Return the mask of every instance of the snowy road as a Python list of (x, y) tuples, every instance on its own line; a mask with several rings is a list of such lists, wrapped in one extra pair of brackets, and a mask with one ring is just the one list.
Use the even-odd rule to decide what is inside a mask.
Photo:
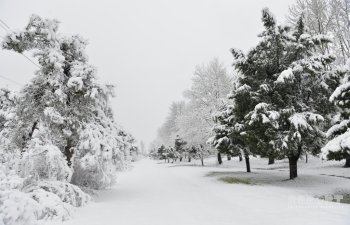
[(113, 189), (103, 192), (95, 202), (77, 211), (75, 218), (63, 224), (70, 225), (173, 225), (227, 225), (249, 225), (253, 224), (258, 225), (267, 224), (272, 225), (277, 224), (290, 225), (300, 224), (307, 225), (350, 224), (350, 207), (346, 205), (316, 200), (312, 205), (303, 203), (295, 205), (293, 200), (299, 196), (295, 191), (287, 189), (271, 187), (228, 184), (220, 182), (213, 178), (206, 177), (205, 174), (216, 169), (207, 167), (173, 166), (166, 164), (161, 164), (146, 159), (136, 163), (132, 171), (121, 174), (117, 184)]

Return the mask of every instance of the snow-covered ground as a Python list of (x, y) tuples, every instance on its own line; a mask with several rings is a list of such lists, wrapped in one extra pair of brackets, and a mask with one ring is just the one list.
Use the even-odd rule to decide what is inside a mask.
[[(267, 168), (264, 164), (266, 160), (252, 159), (253, 174), (242, 173), (244, 162), (239, 162), (235, 159), (218, 168), (213, 166), (202, 167), (191, 164), (166, 164), (162, 162), (145, 159), (134, 164), (134, 170), (120, 174), (119, 182), (114, 188), (101, 192), (94, 202), (78, 211), (73, 219), (64, 223), (66, 225), (110, 225), (114, 224), (131, 225), (181, 225), (214, 224), (218, 225), (233, 224), (243, 225), (258, 224), (280, 225), (297, 224), (310, 225), (349, 224), (350, 214), (350, 205), (330, 202), (313, 198), (313, 194), (325, 194), (338, 187), (350, 187), (350, 179), (334, 177), (316, 174), (331, 171), (348, 170), (336, 166), (320, 169), (313, 169), (316, 163), (310, 162), (309, 167), (301, 164), (300, 177), (294, 181), (287, 181), (288, 173), (284, 171), (263, 169), (259, 170), (258, 167)], [(218, 176), (234, 176), (250, 176), (256, 185), (230, 184), (218, 180)], [(284, 169), (284, 161), (270, 167)], [(215, 159), (209, 159), (213, 165)], [(272, 178), (267, 179), (268, 172)], [(49, 224), (62, 224), (52, 222)]]

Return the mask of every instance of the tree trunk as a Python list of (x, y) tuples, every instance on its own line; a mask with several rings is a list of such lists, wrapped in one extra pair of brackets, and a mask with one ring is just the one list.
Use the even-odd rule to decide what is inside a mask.
[(22, 152), (24, 151), (25, 147), (26, 147), (29, 140), (31, 140), (35, 130), (37, 127), (38, 123), (37, 121), (33, 123), (31, 130), (28, 135), (29, 136), (23, 135), (22, 138), (23, 142), (22, 143)]
[(180, 157), (179, 160), (181, 163), (183, 158), (181, 157)]
[(38, 124), (38, 122), (34, 122), (32, 128), (31, 127), (31, 132), (29, 134), (29, 139), (31, 139)]
[(297, 177), (297, 165), (298, 157), (292, 156), (293, 157), (289, 157), (289, 165), (290, 175), (290, 179), (293, 179)]
[(65, 147), (64, 153), (66, 157), (68, 166), (70, 167), (72, 164), (72, 162), (71, 161), (74, 153), (72, 144), (72, 140), (68, 139)]
[(188, 162), (191, 162), (191, 157), (188, 157)]
[(241, 155), (239, 155), (239, 161), (241, 162), (243, 160)]
[(231, 156), (229, 155), (227, 155), (227, 160), (230, 161), (231, 160)]
[(221, 166), (222, 162), (221, 153), (220, 152), (217, 154), (218, 162)]
[(349, 168), (350, 166), (350, 158), (346, 158), (346, 161), (344, 166), (345, 168)]
[(268, 165), (274, 164), (275, 162), (275, 161), (274, 157), (270, 156), (268, 161)]
[(308, 163), (308, 154), (306, 152), (305, 158), (305, 162)]
[(246, 168), (247, 172), (251, 172), (250, 166), (249, 155), (247, 155), (245, 156)]
[(201, 163), (203, 167), (204, 165), (204, 160), (202, 156), (201, 158)]

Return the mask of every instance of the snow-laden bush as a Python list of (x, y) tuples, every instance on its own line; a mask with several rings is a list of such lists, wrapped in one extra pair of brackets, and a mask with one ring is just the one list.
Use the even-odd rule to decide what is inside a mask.
[(24, 153), (22, 158), (19, 164), (19, 173), (21, 177), (27, 178), (31, 178), (35, 180), (47, 180), (70, 181), (72, 173), (71, 169), (68, 166), (63, 154), (55, 145), (49, 144), (45, 144), (41, 143), (38, 139), (33, 139)]
[(73, 185), (57, 181), (58, 182), (47, 182), (39, 184), (38, 186), (32, 185), (21, 190), (19, 189), (14, 189), (0, 190), (0, 224), (9, 225), (36, 225), (40, 221), (53, 220), (62, 221), (70, 219), (73, 212), (75, 211), (76, 207), (85, 205), (91, 198), (77, 187)]
[(89, 202), (90, 196), (82, 191), (79, 187), (65, 182), (66, 181), (39, 181), (35, 182), (31, 177), (26, 179), (18, 176), (13, 169), (11, 170), (2, 165), (0, 169), (0, 225), (35, 225), (42, 220), (56, 220), (60, 221), (69, 219), (74, 211), (76, 207), (84, 206)]
[(38, 219), (43, 220), (66, 220), (70, 218), (76, 207), (80, 207), (86, 205), (90, 200), (90, 196), (85, 193), (78, 187), (74, 185), (65, 182), (57, 181), (41, 181), (34, 185), (31, 185), (24, 188), (23, 191), (40, 204), (39, 212), (40, 212)]
[[(37, 184), (37, 187), (46, 191), (52, 193), (56, 195), (60, 198), (62, 202), (67, 203), (75, 207), (79, 207), (84, 206), (91, 200), (90, 196), (84, 192), (77, 186), (69, 183), (58, 181), (42, 181)], [(35, 188), (29, 188), (25, 191), (35, 190)]]
[(84, 129), (80, 133), (80, 142), (79, 142), (77, 154), (74, 161), (74, 171), (72, 179), (72, 183), (85, 187), (96, 189), (100, 189), (105, 188), (111, 185), (115, 182), (115, 178), (117, 159), (120, 152), (117, 137), (113, 135), (114, 133), (113, 127), (105, 127), (92, 123), (86, 125)]
[(116, 177), (114, 171), (111, 166), (105, 165), (101, 165), (102, 162), (94, 156), (90, 155), (85, 157), (81, 163), (77, 162), (75, 166), (75, 170), (72, 178), (72, 182), (77, 185), (88, 188), (97, 189), (101, 189), (109, 187), (115, 183)]
[(0, 225), (34, 225), (38, 224), (38, 220), (40, 204), (36, 201), (28, 196), (27, 194), (20, 191), (16, 189), (12, 189), (8, 190), (0, 190)]
[(37, 225), (39, 221), (52, 220), (62, 221), (70, 218), (76, 207), (84, 206), (89, 202), (90, 196), (82, 191), (79, 187), (69, 183), (72, 173), (62, 152), (54, 144), (44, 144), (39, 138), (35, 138), (30, 141), (21, 158), (7, 154), (2, 150), (0, 154), (8, 159), (12, 158), (13, 162), (2, 163), (0, 169), (0, 225)]
[(0, 165), (0, 225), (16, 225), (35, 224), (37, 211), (36, 210), (39, 205), (36, 201), (30, 198), (24, 193), (20, 189), (22, 188), (24, 179), (20, 177), (4, 163)]

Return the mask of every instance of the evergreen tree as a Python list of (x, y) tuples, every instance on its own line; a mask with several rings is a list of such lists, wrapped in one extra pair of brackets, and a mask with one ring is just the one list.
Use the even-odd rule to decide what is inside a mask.
[(278, 76), (275, 83), (275, 89), (276, 95), (274, 103), (280, 115), (279, 128), (279, 137), (278, 148), (289, 158), (290, 174), (291, 179), (297, 177), (297, 161), (302, 154), (309, 153), (313, 155), (318, 154), (325, 141), (325, 136), (322, 130), (330, 124), (329, 116), (334, 112), (334, 108), (327, 99), (332, 91), (332, 87), (336, 84), (339, 79), (331, 69), (330, 65), (335, 59), (334, 55), (317, 53), (317, 46), (326, 46), (331, 40), (325, 36), (318, 35), (314, 36), (308, 34), (304, 27), (303, 17), (301, 16), (293, 33), (293, 38), (286, 48), (286, 59), (289, 65), (287, 69), (283, 70)]
[(330, 97), (330, 101), (336, 106), (340, 113), (334, 117), (337, 119), (336, 123), (327, 131), (326, 135), (329, 141), (322, 150), (324, 155), (330, 160), (341, 160), (345, 159), (345, 167), (350, 167), (350, 142), (349, 144), (350, 136), (350, 116), (349, 112), (350, 104), (349, 98), (350, 94), (350, 68), (349, 61), (344, 67), (337, 70), (340, 76), (344, 76), (342, 83), (338, 86)]
[(163, 158), (166, 162), (167, 157), (166, 153), (166, 149), (164, 145), (161, 145), (157, 150), (157, 155), (160, 160), (163, 160)]
[(174, 150), (176, 149), (172, 147), (168, 147), (167, 150), (167, 155), (168, 159), (172, 159), (172, 163), (176, 162), (179, 157), (181, 159), (182, 156), (180, 155), (178, 151)]
[[(221, 153), (233, 156), (240, 156), (240, 160), (243, 154), (246, 161), (246, 166), (247, 172), (250, 172), (249, 154), (250, 153), (246, 147), (245, 140), (245, 135), (243, 132), (243, 126), (237, 120), (235, 112), (235, 105), (228, 105), (222, 110), (218, 112), (214, 115), (215, 126), (213, 127), (213, 131), (215, 135), (208, 140), (209, 144), (210, 143), (218, 150), (219, 154)], [(240, 89), (236, 89), (239, 91), (240, 93)]]
[(177, 135), (175, 139), (174, 148), (175, 152), (176, 152), (179, 158), (179, 159), (181, 163), (184, 156), (185, 151), (186, 153), (186, 147), (185, 147), (187, 143), (186, 141), (185, 141)]
[(217, 140), (217, 147), (222, 146), (227, 149), (229, 145), (238, 144), (246, 157), (250, 154), (257, 154), (271, 158), (283, 155), (289, 158), (290, 166), (290, 179), (297, 177), (297, 161), (301, 155), (307, 152), (314, 154), (319, 153), (324, 140), (322, 129), (330, 124), (329, 116), (335, 110), (327, 100), (338, 78), (330, 69), (330, 65), (334, 60), (334, 56), (329, 54), (321, 54), (316, 52), (317, 46), (324, 46), (331, 41), (325, 36), (311, 36), (305, 32), (302, 16), (293, 32), (287, 27), (277, 26), (273, 17), (268, 10), (264, 8), (262, 19), (265, 30), (260, 36), (262, 41), (246, 55), (237, 50), (232, 50), (235, 60), (234, 67), (242, 74), (239, 80), (239, 87), (229, 96), (235, 103), (217, 117), (220, 126), (216, 127)]
[(244, 92), (240, 93), (240, 89), (232, 96), (236, 102), (236, 113), (244, 127), (245, 133), (245, 141), (251, 151), (257, 151), (262, 156), (268, 156), (270, 163), (277, 155), (274, 145), (278, 128), (278, 124), (276, 121), (279, 117), (278, 113), (274, 110), (273, 101), (275, 97), (274, 88), (274, 83), (276, 74), (282, 71), (285, 67), (284, 54), (285, 45), (290, 39), (289, 32), (290, 28), (283, 26), (277, 26), (274, 18), (267, 8), (262, 11), (262, 20), (265, 30), (259, 36), (261, 40), (258, 45), (245, 56), (240, 51), (232, 49), (232, 52), (236, 60), (235, 67), (239, 72), (243, 74), (239, 82)]
[(210, 151), (202, 145), (196, 146), (192, 145), (189, 149), (188, 147), (188, 153), (189, 161), (190, 163), (192, 158), (196, 159), (200, 159), (201, 161), (201, 165), (204, 166), (204, 158), (208, 156), (210, 153)]
[[(225, 125), (229, 128), (224, 128), (225, 138), (221, 140), (217, 146), (222, 149), (237, 149), (232, 146), (236, 146), (241, 149), (246, 160), (247, 168), (250, 172), (249, 155), (258, 153), (263, 156), (267, 156), (273, 159), (277, 156), (274, 147), (274, 140), (276, 136), (278, 113), (274, 111), (271, 105), (274, 97), (273, 89), (276, 73), (280, 72), (283, 67), (283, 63), (284, 45), (290, 38), (288, 34), (289, 28), (276, 25), (276, 21), (268, 10), (264, 9), (262, 13), (262, 20), (265, 29), (263, 33), (259, 35), (261, 39), (260, 43), (246, 55), (237, 49), (232, 49), (232, 53), (235, 59), (234, 66), (237, 71), (241, 74), (238, 81), (238, 88), (228, 97), (233, 100), (234, 104), (227, 108), (224, 113), (215, 118)], [(221, 133), (221, 127), (216, 127), (217, 133)]]

